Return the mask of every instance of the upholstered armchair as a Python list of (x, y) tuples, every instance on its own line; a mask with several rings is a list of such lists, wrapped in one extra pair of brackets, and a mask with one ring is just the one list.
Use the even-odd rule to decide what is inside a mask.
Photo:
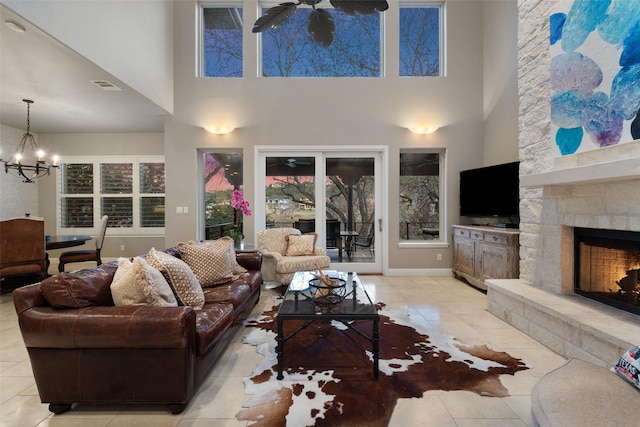
[(47, 278), (45, 244), (44, 221), (36, 219), (22, 218), (16, 218), (0, 221), (0, 277), (34, 274), (39, 274), (41, 279)]
[(303, 235), (297, 228), (272, 228), (263, 230), (258, 233), (258, 245), (263, 256), (262, 273), (264, 282), (278, 282), (284, 285), (288, 285), (294, 273), (298, 271), (306, 271), (329, 268), (330, 260), (324, 249), (315, 246), (317, 235), (313, 233)]

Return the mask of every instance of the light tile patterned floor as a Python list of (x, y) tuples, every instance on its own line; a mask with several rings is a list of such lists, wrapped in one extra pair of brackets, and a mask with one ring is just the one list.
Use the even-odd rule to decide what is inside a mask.
[[(514, 376), (502, 375), (501, 380), (510, 392), (510, 396), (503, 398), (482, 397), (470, 392), (460, 391), (453, 392), (435, 391), (426, 392), (422, 399), (400, 400), (391, 421), (391, 426), (521, 427), (530, 425), (530, 391), (539, 377), (563, 364), (564, 359), (486, 311), (486, 296), (463, 282), (447, 277), (401, 277), (363, 276), (363, 281), (373, 293), (372, 298), (392, 306), (406, 306), (415, 315), (421, 316), (444, 332), (454, 336), (465, 344), (485, 344), (497, 351), (504, 351), (525, 361), (532, 369), (519, 372)], [(252, 371), (260, 357), (252, 346), (241, 344), (242, 328), (218, 362), (183, 414), (172, 415), (162, 407), (134, 406), (96, 406), (80, 405), (62, 415), (51, 415), (46, 404), (40, 403), (27, 355), (19, 330), (11, 296), (3, 294), (0, 298), (0, 425), (4, 427), (53, 426), (57, 427), (112, 426), (158, 427), (167, 426), (241, 426), (246, 424), (235, 419), (235, 414), (248, 398), (244, 393), (242, 378)], [(271, 303), (271, 297), (278, 291), (266, 290), (253, 313), (258, 314)]]

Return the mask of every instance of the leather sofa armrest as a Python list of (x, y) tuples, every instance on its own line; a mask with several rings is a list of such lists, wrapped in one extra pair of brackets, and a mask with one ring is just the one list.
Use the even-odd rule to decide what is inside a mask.
[(20, 328), (26, 347), (71, 349), (83, 348), (183, 348), (195, 345), (195, 313), (193, 308), (185, 306), (175, 307), (125, 306), (100, 306), (75, 309), (60, 309), (43, 306), (24, 311), (19, 317)]
[(257, 251), (253, 252), (236, 252), (236, 259), (237, 263), (248, 270), (260, 271), (262, 263), (262, 254)]

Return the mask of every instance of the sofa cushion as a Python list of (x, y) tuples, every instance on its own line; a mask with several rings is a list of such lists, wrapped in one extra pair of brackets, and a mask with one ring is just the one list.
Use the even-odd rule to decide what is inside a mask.
[(61, 273), (48, 278), (41, 282), (39, 286), (46, 300), (53, 306), (63, 308), (80, 308), (92, 306), (112, 306), (113, 304), (110, 288), (113, 276), (109, 271), (101, 268), (89, 268), (69, 273)]
[(317, 238), (317, 233), (307, 233), (299, 236), (293, 235), (288, 235), (287, 240), (288, 244), (285, 256), (298, 256), (313, 255)]
[(225, 330), (231, 326), (233, 319), (233, 308), (231, 304), (209, 304), (202, 309), (196, 312), (196, 351), (198, 355), (206, 354), (209, 350), (219, 339)]
[(178, 306), (177, 301), (169, 284), (161, 272), (151, 266), (143, 259), (139, 257), (135, 257), (132, 262), (126, 258), (118, 258), (118, 268), (115, 273), (111, 287), (112, 296), (116, 306), (136, 306), (140, 305), (145, 306)]
[(236, 263), (232, 240), (229, 238), (204, 243), (200, 242), (179, 243), (177, 247), (180, 252), (182, 258), (189, 266), (202, 287), (214, 286), (229, 281), (233, 276), (233, 268)]
[(170, 285), (179, 304), (190, 306), (197, 310), (201, 309), (204, 304), (204, 296), (202, 288), (194, 274), (185, 262), (175, 257), (163, 252), (158, 251), (152, 248), (147, 255), (146, 260), (153, 267), (159, 270), (165, 277)]
[(250, 298), (251, 292), (251, 287), (247, 284), (224, 284), (226, 285), (221, 285), (214, 288), (207, 289), (205, 292), (205, 301), (207, 304), (212, 303), (231, 303), (235, 309), (239, 308)]

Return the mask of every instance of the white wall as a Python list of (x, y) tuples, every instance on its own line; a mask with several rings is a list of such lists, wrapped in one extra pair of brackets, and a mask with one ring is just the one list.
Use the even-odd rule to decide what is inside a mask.
[[(16, 217), (23, 217), (27, 212), (34, 216), (40, 216), (38, 205), (38, 183), (27, 184), (22, 182), (22, 179), (10, 174), (6, 174), (3, 168), (0, 171), (0, 220)], [(6, 160), (10, 160), (18, 145), (22, 136), (27, 131), (3, 125), (0, 125), (0, 158)], [(38, 135), (34, 135), (39, 142)], [(0, 166), (4, 167), (3, 162)]]
[(517, 45), (518, 15), (517, 0), (485, 0), (483, 10), (483, 48), (484, 52), (483, 71), (484, 147), (483, 162), (485, 166), (518, 161), (518, 98), (517, 63), (518, 43)]
[[(72, 134), (41, 134), (38, 142), (50, 151), (58, 153), (62, 161), (71, 156), (94, 156), (107, 155), (111, 156), (126, 155), (164, 155), (163, 133), (106, 133), (94, 134), (74, 133)], [(134, 256), (146, 253), (151, 247), (164, 248), (164, 236), (114, 236), (107, 233), (105, 239), (102, 257), (107, 258), (114, 258), (120, 256)], [(56, 188), (58, 180), (58, 170), (51, 177), (40, 179), (38, 185), (38, 204), (40, 208), (40, 214), (45, 220), (45, 233), (51, 235), (56, 234)], [(51, 258), (56, 258), (61, 251), (50, 251)], [(120, 249), (123, 244), (125, 249)]]
[[(316, 145), (329, 147), (340, 145), (389, 145), (389, 193), (385, 194), (391, 211), (388, 219), (389, 247), (389, 268), (444, 268), (451, 265), (451, 249), (414, 249), (398, 248), (398, 201), (399, 151), (401, 147), (447, 147), (446, 225), (458, 222), (458, 170), (482, 166), (483, 115), (482, 38), (482, 3), (475, 1), (454, 1), (446, 3), (447, 76), (439, 78), (399, 78), (395, 67), (389, 67), (386, 77), (363, 79), (269, 79), (256, 76), (257, 36), (251, 33), (251, 25), (245, 25), (245, 77), (241, 79), (200, 79), (195, 77), (196, 35), (194, 17), (198, 6), (195, 1), (175, 2), (175, 45), (175, 108), (173, 117), (167, 119), (165, 130), (165, 152), (167, 159), (167, 246), (192, 237), (197, 233), (195, 216), (175, 213), (175, 206), (188, 206), (191, 212), (198, 207), (199, 199), (194, 183), (201, 179), (196, 172), (196, 149), (207, 147), (225, 148), (240, 147), (244, 149), (244, 179), (246, 194), (253, 205), (254, 160), (253, 145)], [(442, 127), (436, 134), (417, 136), (403, 128), (413, 121), (425, 118)], [(201, 128), (210, 121), (223, 118), (237, 127), (235, 132), (221, 137), (209, 134)], [(398, 10), (396, 2), (390, 2), (390, 8), (385, 14), (387, 34), (396, 34), (398, 30)], [(257, 19), (255, 1), (244, 0), (244, 21), (250, 23)], [(387, 58), (397, 58), (398, 52), (394, 43), (387, 42)], [(244, 218), (250, 240), (254, 230), (253, 217)], [(436, 262), (436, 252), (445, 253), (443, 262)]]
[(31, 0), (27, 1), (1, 0), (4, 4), (49, 34), (119, 79), (169, 112), (173, 111), (173, 37), (172, 0), (137, 0), (133, 1), (117, 0), (87, 1), (61, 0)]

